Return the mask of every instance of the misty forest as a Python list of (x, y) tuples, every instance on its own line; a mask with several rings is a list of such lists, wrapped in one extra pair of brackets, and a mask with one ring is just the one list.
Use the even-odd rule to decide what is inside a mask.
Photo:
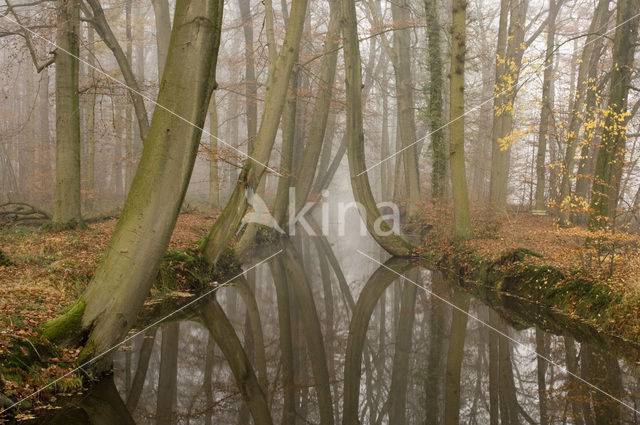
[(640, 424), (640, 67), (640, 0), (1, 0), (0, 15), (0, 424), (344, 424), (543, 424)]

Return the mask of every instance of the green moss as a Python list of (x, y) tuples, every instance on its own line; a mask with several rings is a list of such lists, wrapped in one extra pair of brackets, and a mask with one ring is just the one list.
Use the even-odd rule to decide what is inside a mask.
[(82, 327), (82, 319), (85, 308), (85, 301), (79, 300), (63, 311), (61, 316), (44, 324), (42, 328), (43, 335), (49, 340), (55, 343), (62, 344), (68, 344), (80, 338)]
[(12, 266), (13, 264), (6, 254), (0, 250), (0, 266)]

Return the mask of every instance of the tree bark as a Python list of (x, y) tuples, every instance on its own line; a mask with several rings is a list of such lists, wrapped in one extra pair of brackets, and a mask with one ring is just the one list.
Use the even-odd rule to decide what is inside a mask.
[(255, 191), (265, 170), (265, 165), (269, 160), (286, 97), (289, 79), (298, 51), (307, 8), (307, 0), (294, 0), (291, 9), (291, 15), (284, 42), (277, 59), (273, 75), (272, 88), (267, 94), (261, 123), (250, 158), (246, 161), (230, 199), (211, 229), (202, 246), (205, 257), (211, 264), (215, 264), (228, 245), (235, 233), (248, 207), (246, 191), (250, 190)]
[[(589, 84), (588, 77), (590, 65), (596, 48), (598, 33), (604, 30), (609, 15), (608, 12), (609, 0), (599, 0), (598, 5), (596, 9), (591, 23), (589, 27), (589, 33), (585, 40), (585, 44), (581, 54), (578, 69), (576, 85), (573, 98), (571, 117), (566, 142), (565, 140), (566, 147), (559, 196), (557, 203), (561, 205), (566, 204), (571, 202), (571, 184), (574, 174), (576, 147), (578, 135), (582, 121), (585, 98)], [(561, 207), (560, 217), (562, 221), (567, 222), (569, 214), (566, 210)]]
[(390, 226), (381, 216), (372, 193), (366, 169), (362, 109), (362, 82), (360, 54), (358, 40), (355, 4), (349, 0), (342, 0), (344, 53), (345, 61), (345, 81), (347, 97), (347, 147), (352, 189), (356, 201), (365, 207), (363, 212), (359, 210), (369, 232), (379, 245), (393, 255), (406, 256), (410, 254), (412, 246), (407, 240), (393, 232)]
[(156, 31), (157, 57), (158, 77), (158, 81), (162, 81), (163, 72), (167, 59), (171, 35), (171, 22), (169, 0), (152, 0), (151, 2), (154, 10)]
[(555, 46), (556, 21), (559, 8), (559, 3), (555, 0), (549, 0), (549, 9), (547, 43), (545, 56), (542, 95), (542, 103), (539, 128), (539, 134), (536, 161), (536, 181), (535, 204), (535, 210), (541, 211), (546, 209), (545, 195), (546, 179), (546, 152), (550, 121), (553, 111), (553, 86), (552, 82), (553, 74), (553, 58)]
[(458, 240), (466, 240), (472, 237), (467, 184), (464, 148), (464, 70), (466, 46), (466, 14), (467, 0), (454, 0), (452, 7), (452, 14), (453, 18), (450, 75), (450, 128), (449, 132), (450, 142), (449, 146), (452, 189), (454, 204), (454, 221), (455, 235)]
[(513, 129), (514, 107), (518, 81), (524, 49), (524, 37), (526, 12), (528, 8), (528, 0), (501, 0), (501, 6), (497, 53), (496, 54), (496, 75), (492, 137), (492, 149), (490, 195), (490, 205), (495, 211), (500, 211), (506, 208), (508, 192), (508, 179), (510, 164), (510, 138)]
[(592, 229), (605, 227), (612, 224), (615, 218), (620, 182), (620, 178), (624, 162), (626, 135), (626, 130), (624, 126), (631, 75), (633, 67), (635, 48), (638, 30), (638, 17), (634, 15), (640, 6), (640, 2), (636, 0), (619, 0), (617, 6), (616, 30), (614, 40), (609, 98), (601, 144), (598, 155), (592, 191), (591, 210), (589, 225)]
[(79, 95), (78, 91), (79, 75), (79, 7), (77, 0), (60, 0), (56, 5), (57, 21), (57, 30), (56, 41), (59, 48), (55, 53), (56, 74), (55, 72), (56, 93), (56, 185), (53, 217), (52, 221), (54, 228), (75, 228), (84, 226), (81, 211), (81, 191), (80, 136)]
[(395, 75), (398, 127), (398, 133), (400, 137), (402, 149), (402, 162), (404, 166), (405, 187), (408, 196), (407, 211), (407, 219), (410, 220), (418, 215), (420, 211), (418, 203), (421, 199), (420, 194), (420, 179), (418, 163), (418, 156), (415, 116), (415, 107), (413, 95), (413, 85), (411, 73), (411, 47), (410, 38), (411, 28), (407, 27), (411, 21), (410, 8), (408, 0), (391, 1), (392, 14), (395, 28), (393, 35), (393, 49), (391, 53), (391, 57)]
[[(65, 315), (46, 324), (45, 334), (52, 340), (70, 340), (83, 343), (84, 347), (79, 359), (80, 364), (102, 354), (121, 339), (132, 326), (153, 282), (172, 233), (193, 168), (211, 94), (215, 86), (215, 72), (222, 16), (222, 0), (197, 1), (179, 0), (176, 5), (175, 22), (167, 64), (159, 96), (152, 123), (135, 178), (105, 255), (87, 289), (76, 303)], [(108, 354), (91, 363), (88, 369), (98, 375), (110, 369), (111, 359)], [(168, 111), (172, 111), (184, 118), (179, 118)]]
[(443, 96), (444, 84), (443, 71), (444, 67), (442, 58), (440, 29), (437, 0), (425, 0), (425, 6), (427, 22), (428, 53), (429, 75), (430, 80), (427, 87), (429, 99), (428, 115), (429, 129), (431, 134), (432, 164), (431, 183), (432, 199), (437, 202), (444, 199), (446, 187), (447, 157), (445, 135), (443, 127), (444, 123), (444, 114), (443, 110), (444, 102)]

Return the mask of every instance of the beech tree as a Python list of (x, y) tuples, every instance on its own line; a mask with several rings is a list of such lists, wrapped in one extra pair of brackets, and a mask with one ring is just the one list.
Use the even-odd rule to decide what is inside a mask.
[(601, 145), (599, 149), (592, 192), (591, 209), (589, 224), (590, 228), (602, 228), (611, 224), (615, 218), (625, 153), (626, 132), (625, 123), (627, 113), (627, 104), (637, 36), (639, 19), (636, 15), (640, 4), (639, 0), (619, 0), (617, 5), (616, 28), (614, 39), (612, 68), (608, 102)]
[(467, 4), (466, 0), (455, 0), (452, 4), (452, 11), (453, 23), (451, 29), (452, 37), (450, 75), (450, 128), (449, 133), (450, 137), (449, 150), (451, 177), (454, 205), (454, 220), (455, 236), (460, 240), (465, 240), (472, 237), (472, 232), (469, 207), (464, 149), (464, 101), (466, 37), (466, 12)]
[(44, 333), (50, 340), (65, 343), (81, 343), (84, 347), (79, 359), (80, 363), (96, 358), (87, 369), (97, 374), (110, 370), (110, 352), (107, 351), (123, 337), (133, 325), (154, 280), (174, 227), (193, 167), (211, 94), (215, 86), (215, 70), (220, 37), (223, 1), (217, 0), (195, 1), (189, 0), (177, 0), (174, 22), (166, 65), (156, 107), (142, 157), (121, 215), (106, 252), (90, 284), (78, 300), (60, 317), (46, 324)]
[(78, 85), (79, 79), (79, 6), (76, 0), (62, 0), (57, 3), (56, 10), (56, 41), (59, 48), (55, 54), (56, 73), (55, 71), (56, 127), (56, 179), (54, 208), (52, 220), (54, 229), (84, 227), (81, 211), (81, 186), (80, 141), (80, 113)]

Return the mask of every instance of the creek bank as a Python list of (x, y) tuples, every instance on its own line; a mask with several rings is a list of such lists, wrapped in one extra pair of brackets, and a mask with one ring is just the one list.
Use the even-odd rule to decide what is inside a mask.
[(432, 250), (420, 252), (420, 257), (459, 281), (462, 286), (494, 307), (514, 303), (518, 305), (516, 310), (529, 317), (528, 326), (532, 324), (556, 333), (565, 333), (566, 329), (571, 329), (571, 333), (581, 335), (584, 341), (606, 346), (632, 344), (636, 349), (640, 349), (640, 304), (631, 304), (630, 299), (635, 297), (624, 292), (623, 287), (597, 280), (577, 269), (572, 273), (568, 273), (555, 266), (543, 264), (546, 256), (526, 248), (509, 249), (493, 259), (469, 247), (464, 245), (437, 256)]

